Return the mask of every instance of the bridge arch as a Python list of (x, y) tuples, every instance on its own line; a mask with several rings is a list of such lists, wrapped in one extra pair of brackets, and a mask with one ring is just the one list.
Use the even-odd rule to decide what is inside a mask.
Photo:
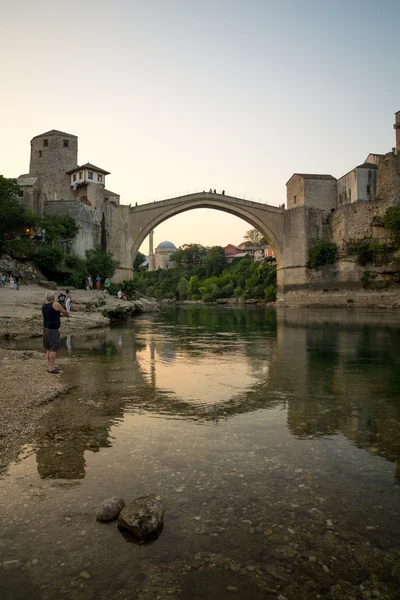
[(129, 255), (129, 261), (131, 266), (141, 245), (152, 230), (165, 221), (181, 213), (196, 209), (205, 208), (219, 210), (241, 218), (255, 228), (267, 239), (275, 253), (277, 259), (278, 269), (282, 264), (282, 249), (283, 209), (277, 207), (219, 194), (208, 192), (203, 192), (151, 203), (131, 208), (129, 218)]

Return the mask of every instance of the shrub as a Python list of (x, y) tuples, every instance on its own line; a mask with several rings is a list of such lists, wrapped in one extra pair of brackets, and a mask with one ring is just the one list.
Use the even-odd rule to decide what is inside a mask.
[(396, 246), (400, 246), (400, 205), (396, 205), (388, 208), (382, 220), (385, 227), (387, 229), (390, 231), (392, 241)]
[(38, 249), (38, 245), (34, 241), (27, 239), (15, 239), (3, 243), (3, 250), (13, 258), (19, 260), (32, 260), (36, 254)]
[(369, 270), (366, 270), (361, 277), (361, 282), (363, 287), (365, 288), (369, 287), (372, 281), (377, 278), (377, 273)]
[(62, 248), (49, 246), (42, 244), (39, 249), (34, 259), (36, 266), (44, 273), (54, 272), (60, 264), (64, 257), (64, 253)]
[(276, 299), (276, 287), (273, 285), (269, 285), (265, 290), (265, 299), (270, 302), (275, 301)]
[(332, 242), (326, 241), (318, 238), (314, 238), (311, 242), (308, 253), (307, 267), (311, 269), (316, 269), (323, 266), (327, 264), (332, 264), (336, 262), (338, 258), (338, 249), (336, 244)]
[(349, 255), (355, 255), (358, 264), (362, 266), (376, 262), (384, 263), (388, 261), (393, 250), (393, 249), (386, 244), (378, 241), (366, 238), (361, 240), (351, 240), (345, 244), (345, 252)]
[(98, 274), (103, 279), (107, 278), (112, 278), (120, 264), (119, 261), (114, 259), (111, 253), (97, 246), (94, 248), (85, 251), (86, 259), (86, 266), (87, 270), (92, 276), (94, 279)]

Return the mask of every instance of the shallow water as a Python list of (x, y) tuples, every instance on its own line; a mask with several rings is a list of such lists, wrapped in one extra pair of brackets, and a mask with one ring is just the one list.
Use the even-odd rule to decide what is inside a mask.
[[(233, 309), (195, 307), (167, 311), (162, 314), (137, 318), (128, 325), (65, 340), (63, 352), (76, 359), (66, 366), (63, 378), (75, 388), (54, 402), (29, 443), (0, 480), (0, 597), (14, 599), (83, 598), (196, 599), (331, 598), (398, 598), (400, 572), (400, 316), (384, 312)], [(140, 546), (127, 542), (114, 524), (98, 524), (93, 515), (99, 502), (110, 495), (121, 495), (127, 503), (141, 493), (159, 493), (165, 506), (164, 530), (154, 543)], [(1, 562), (19, 560), (13, 569)], [(39, 347), (36, 339), (23, 347)]]

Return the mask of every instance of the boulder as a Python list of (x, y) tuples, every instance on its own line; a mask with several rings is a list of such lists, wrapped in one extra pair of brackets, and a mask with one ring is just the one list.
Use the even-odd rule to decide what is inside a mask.
[(142, 496), (139, 497), (122, 509), (118, 519), (118, 525), (122, 528), (126, 529), (131, 532), (134, 536), (140, 539), (145, 539), (157, 533), (161, 528), (163, 523), (164, 509), (158, 497), (153, 494)]
[(110, 497), (102, 502), (97, 509), (96, 514), (96, 519), (99, 521), (110, 521), (116, 519), (119, 515), (121, 511), (125, 506), (125, 503), (123, 499), (119, 497)]

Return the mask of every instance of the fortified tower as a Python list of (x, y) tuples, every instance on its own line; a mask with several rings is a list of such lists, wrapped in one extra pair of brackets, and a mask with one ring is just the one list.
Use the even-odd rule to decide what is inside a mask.
[(400, 111), (399, 111), (395, 113), (395, 121), (394, 128), (396, 131), (396, 153), (400, 153)]
[(70, 176), (65, 173), (77, 167), (78, 147), (78, 140), (77, 136), (56, 130), (52, 130), (34, 137), (31, 141), (30, 175), (40, 177), (41, 182), (48, 201), (59, 200), (73, 200), (74, 198), (70, 182)]

